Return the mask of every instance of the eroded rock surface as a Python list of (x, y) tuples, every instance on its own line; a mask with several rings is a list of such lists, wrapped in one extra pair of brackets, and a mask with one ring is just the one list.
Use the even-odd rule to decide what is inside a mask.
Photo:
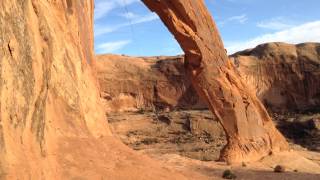
[[(169, 110), (178, 109), (203, 109), (207, 108), (206, 102), (199, 98), (190, 82), (188, 80), (187, 74), (184, 68), (184, 56), (167, 57), (163, 56), (157, 57), (132, 57), (117, 55), (96, 55), (97, 64), (98, 78), (101, 89), (102, 96), (106, 103), (106, 109), (108, 112), (117, 111), (128, 111), (164, 109), (169, 108)], [(319, 92), (320, 68), (319, 44), (315, 43), (306, 43), (297, 45), (281, 43), (269, 43), (260, 45), (253, 49), (242, 51), (230, 56), (230, 58), (235, 64), (242, 77), (249, 84), (252, 91), (255, 91), (258, 97), (268, 109), (274, 112), (280, 113), (285, 112), (318, 110), (320, 99)]]
[[(62, 149), (65, 148), (70, 150), (69, 143), (82, 137), (84, 141), (110, 134), (103, 117), (103, 109), (100, 108), (97, 89), (90, 68), (89, 64), (92, 59), (92, 20), (93, 3), (89, 1), (84, 1), (80, 3), (74, 3), (70, 1), (34, 1), (2, 0), (0, 4), (0, 11), (1, 71), (1, 168), (5, 177), (13, 179), (22, 179), (31, 178), (40, 179), (54, 174), (61, 175), (66, 172), (62, 167), (69, 161), (65, 157), (75, 155)], [(92, 88), (92, 93), (88, 96), (86, 88)], [(62, 151), (67, 153), (62, 156)]]
[(273, 151), (288, 150), (288, 144), (284, 138), (275, 127), (266, 110), (255, 94), (247, 89), (247, 85), (240, 77), (232, 63), (228, 59), (216, 26), (203, 1), (185, 0), (168, 1), (164, 0), (142, 0), (152, 11), (157, 13), (176, 39), (185, 53), (185, 67), (191, 81), (197, 91), (208, 103), (210, 110), (217, 116), (226, 132), (228, 143), (224, 149), (221, 158), (231, 163), (257, 160), (269, 154)]
[(283, 43), (269, 43), (260, 45), (255, 48), (239, 52), (231, 56), (242, 76), (256, 91), (257, 95), (269, 109), (275, 112), (300, 111), (307, 110), (318, 109), (320, 102), (320, 43), (307, 43), (295, 45)]
[(145, 156), (136, 154), (111, 135), (101, 103), (96, 81), (92, 74), (90, 65), (93, 64), (93, 28), (92, 24), (94, 4), (92, 0), (0, 0), (0, 96), (1, 100), (0, 125), (0, 179), (155, 179), (202, 179), (202, 176), (188, 172), (178, 173), (171, 169), (167, 168)]
[(151, 111), (182, 109), (203, 109), (208, 107), (203, 101), (202, 102), (188, 79), (183, 64), (183, 58), (179, 56), (173, 57), (132, 57), (116, 55), (99, 55), (95, 57), (96, 59), (96, 66), (98, 78), (101, 89), (101, 95), (105, 103), (106, 112), (141, 111)]

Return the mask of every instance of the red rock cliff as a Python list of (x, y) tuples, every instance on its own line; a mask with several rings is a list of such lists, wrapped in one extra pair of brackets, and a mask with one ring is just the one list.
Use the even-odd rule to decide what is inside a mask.
[(182, 175), (160, 167), (163, 166), (146, 157), (137, 155), (111, 136), (102, 106), (99, 100), (99, 94), (95, 79), (92, 74), (90, 64), (92, 63), (93, 47), (92, 19), (94, 6), (92, 0), (0, 0), (0, 96), (1, 100), (0, 109), (0, 179), (139, 179), (167, 179), (172, 178), (179, 179), (198, 178), (189, 173)]
[[(168, 109), (204, 109), (208, 107), (197, 95), (187, 76), (184, 66), (184, 60), (183, 56), (168, 57), (163, 56), (155, 57), (132, 57), (116, 55), (100, 55), (95, 57), (98, 74), (98, 78), (101, 88), (101, 92), (106, 104), (107, 111), (135, 111), (139, 109), (147, 110), (162, 109), (170, 108)], [(317, 43), (305, 43), (296, 45), (283, 43), (268, 43), (257, 46), (256, 48), (242, 51), (230, 56), (230, 58), (235, 64), (242, 77), (248, 84), (268, 109), (274, 112), (280, 112), (312, 110), (316, 110), (320, 104), (320, 86), (318, 86), (320, 79), (320, 57), (319, 53), (320, 45)]]
[(265, 105), (273, 111), (281, 112), (301, 110), (310, 110), (318, 108), (320, 104), (320, 44), (316, 43), (307, 43), (295, 45), (283, 43), (269, 43), (260, 45), (253, 49), (246, 50), (235, 54), (231, 56), (243, 77), (256, 91), (258, 97), (262, 100)]
[(207, 105), (200, 100), (198, 96), (187, 77), (183, 64), (184, 60), (182, 56), (170, 57), (133, 57), (114, 55), (100, 55), (96, 57), (96, 67), (98, 75), (98, 79), (100, 84), (102, 96), (105, 102), (106, 111), (119, 111), (117, 112), (126, 111), (149, 110), (162, 110), (185, 109), (197, 108), (202, 109), (207, 108)]

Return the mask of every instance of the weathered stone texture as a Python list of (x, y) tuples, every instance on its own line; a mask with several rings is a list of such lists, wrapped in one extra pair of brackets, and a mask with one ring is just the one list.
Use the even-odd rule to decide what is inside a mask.
[(208, 103), (209, 107), (212, 111), (219, 119), (226, 132), (228, 139), (228, 143), (222, 153), (221, 159), (225, 160), (232, 163), (257, 160), (269, 154), (269, 153), (288, 149), (288, 144), (284, 138), (275, 127), (265, 108), (253, 92), (248, 89), (246, 84), (240, 77), (233, 64), (228, 58), (216, 26), (205, 5), (203, 0), (178, 0), (174, 1), (160, 0), (142, 0), (152, 11), (157, 13), (179, 43), (185, 54), (185, 66), (192, 82), (197, 91)]
[(283, 43), (268, 43), (260, 45), (255, 48), (239, 52), (231, 56), (231, 58), (235, 63), (245, 81), (249, 83), (256, 92), (260, 100), (271, 110), (276, 112), (299, 111), (319, 109), (320, 103), (320, 43), (306, 43), (295, 45)]
[(93, 0), (0, 0), (0, 128), (0, 179), (135, 179), (168, 179), (172, 177), (179, 179), (196, 178), (200, 176), (182, 175), (161, 167), (161, 165), (146, 157), (137, 155), (111, 135), (100, 98), (96, 79), (93, 75), (91, 67), (93, 56)]

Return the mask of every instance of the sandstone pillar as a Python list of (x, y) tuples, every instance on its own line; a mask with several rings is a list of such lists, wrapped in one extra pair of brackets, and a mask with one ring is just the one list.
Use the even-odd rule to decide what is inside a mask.
[(255, 95), (255, 94), (248, 89), (246, 83), (243, 81), (231, 62), (229, 61), (222, 42), (215, 24), (205, 5), (203, 0), (143, 0), (144, 4), (150, 9), (158, 14), (161, 19), (177, 40), (185, 53), (185, 66), (190, 75), (190, 79), (200, 95), (207, 101), (210, 109), (219, 119), (227, 135), (228, 143), (221, 153), (221, 159), (231, 163), (251, 161), (257, 160), (269, 154), (269, 153), (288, 149), (288, 145), (285, 139), (275, 127), (265, 108)]

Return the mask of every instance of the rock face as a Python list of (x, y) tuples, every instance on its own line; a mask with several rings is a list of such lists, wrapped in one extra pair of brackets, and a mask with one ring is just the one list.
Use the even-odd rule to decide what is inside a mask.
[(253, 49), (246, 50), (235, 54), (231, 56), (242, 76), (256, 91), (258, 97), (262, 100), (265, 105), (273, 111), (285, 111), (308, 110), (318, 108), (320, 104), (320, 44), (316, 43), (309, 43), (294, 45), (282, 43), (271, 43), (260, 45)]
[(226, 132), (228, 143), (222, 153), (221, 159), (225, 160), (231, 163), (257, 160), (273, 151), (287, 150), (288, 146), (287, 142), (275, 127), (265, 108), (255, 95), (247, 89), (247, 85), (242, 81), (233, 64), (229, 61), (216, 27), (205, 5), (203, 0), (196, 1), (192, 0), (178, 0), (174, 1), (158, 0), (142, 0), (148, 7), (159, 15), (161, 19), (176, 38), (185, 53), (185, 67), (191, 81), (197, 91), (208, 103), (210, 110), (217, 116)]
[[(76, 141), (80, 135), (84, 140), (110, 134), (103, 117), (103, 111), (100, 107), (96, 85), (91, 73), (89, 64), (92, 59), (92, 36), (86, 36), (92, 33), (92, 21), (91, 23), (93, 5), (90, 0), (82, 3), (73, 3), (73, 1), (31, 1), (5, 0), (0, 2), (1, 11), (0, 18), (1, 66), (1, 124), (0, 128), (1, 160), (1, 170), (8, 179), (24, 179), (28, 177), (38, 179), (54, 172), (49, 168), (56, 168), (62, 174), (54, 161), (60, 162), (62, 166), (68, 160), (62, 157), (61, 152), (70, 148), (69, 144)], [(88, 96), (86, 88), (92, 88), (92, 93)], [(32, 164), (40, 164), (35, 166)]]
[(100, 99), (96, 81), (92, 74), (90, 64), (93, 64), (93, 34), (92, 21), (94, 4), (92, 0), (75, 1), (71, 0), (0, 0), (0, 94), (1, 101), (0, 108), (0, 179), (139, 179), (199, 179), (193, 174), (187, 172), (183, 175), (176, 173), (144, 156), (138, 156), (131, 150), (111, 136)]
[[(106, 108), (108, 112), (113, 111), (136, 111), (140, 109), (146, 110), (163, 109), (167, 107), (170, 109), (202, 109), (207, 108), (206, 103), (197, 96), (193, 87), (187, 78), (187, 74), (184, 68), (184, 59), (182, 56), (168, 57), (154, 57), (142, 58), (116, 55), (100, 55), (95, 57), (97, 61), (96, 64), (102, 95), (106, 103)], [(281, 43), (270, 43), (263, 44), (253, 49), (242, 51), (230, 56), (230, 58), (235, 64), (242, 77), (250, 86), (267, 108), (273, 112), (280, 112), (312, 110), (318, 108), (320, 104), (320, 86), (318, 86), (320, 79), (320, 60), (319, 49), (320, 45), (316, 43), (307, 43), (296, 45)]]
[(100, 55), (96, 57), (96, 65), (97, 73), (101, 89), (102, 96), (106, 104), (106, 108), (107, 112), (118, 111), (156, 110), (175, 109), (202, 109), (208, 107), (204, 102), (200, 100), (187, 77), (183, 64), (183, 58), (178, 56), (174, 57), (156, 57), (142, 58), (112, 55)]

